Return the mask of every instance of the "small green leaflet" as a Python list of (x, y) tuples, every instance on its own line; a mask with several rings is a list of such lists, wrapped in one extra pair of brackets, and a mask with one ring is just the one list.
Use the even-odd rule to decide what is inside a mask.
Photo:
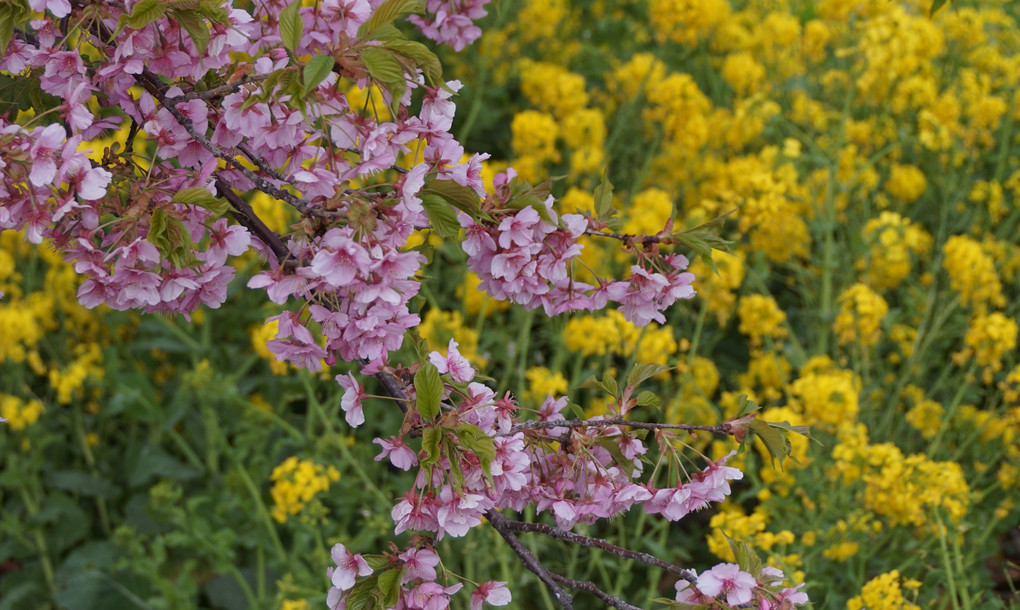
[(0, 49), (6, 49), (13, 36), (15, 27), (20, 27), (31, 17), (32, 11), (25, 0), (12, 0), (0, 5)]
[(627, 375), (627, 386), (636, 386), (648, 379), (666, 371), (670, 370), (670, 368), (660, 364), (652, 363), (640, 363), (635, 365), (633, 369)]
[(454, 239), (458, 236), (460, 228), (454, 208), (441, 196), (430, 193), (425, 193), (420, 196), (421, 201), (432, 227), (440, 237), (447, 239)]
[(395, 115), (401, 99), (407, 86), (404, 74), (404, 69), (390, 51), (380, 47), (369, 47), (362, 52), (361, 57), (370, 76), (386, 89), (391, 95), (390, 111)]
[(425, 419), (433, 419), (439, 414), (443, 388), (443, 383), (437, 368), (430, 362), (424, 362), (415, 375), (413, 381), (416, 393), (416, 402), (419, 413)]
[(359, 39), (367, 38), (376, 30), (382, 26), (391, 24), (395, 20), (411, 14), (422, 13), (424, 9), (424, 3), (419, 0), (386, 0), (374, 10), (372, 16), (360, 26), (357, 35)]
[(210, 37), (208, 28), (205, 20), (199, 11), (190, 9), (171, 11), (171, 15), (188, 33), (200, 54), (204, 55), (207, 50)]
[(431, 427), (424, 430), (422, 436), (423, 440), (422, 447), (426, 456), (420, 463), (421, 468), (425, 469), (430, 468), (438, 462), (441, 456), (440, 448), (440, 444), (444, 436), (444, 432), (441, 428), (435, 427)]
[(279, 23), (280, 35), (282, 43), (287, 50), (294, 52), (300, 42), (303, 35), (303, 22), (300, 16), (299, 11), (301, 4), (301, 0), (296, 0), (280, 12)]
[(230, 208), (229, 204), (224, 200), (213, 195), (203, 187), (192, 187), (181, 190), (172, 197), (173, 202), (202, 207), (210, 210), (218, 217), (226, 213)]
[(134, 29), (140, 29), (159, 19), (164, 15), (167, 8), (166, 3), (162, 0), (140, 0), (132, 9), (131, 14), (124, 18), (124, 23)]
[(933, 17), (938, 10), (943, 6), (946, 5), (948, 0), (933, 0), (932, 5), (929, 12), (929, 16)]
[(613, 192), (613, 186), (608, 177), (608, 173), (604, 172), (600, 183), (594, 192), (595, 213), (598, 218), (604, 220), (612, 214)]
[(332, 56), (324, 55), (319, 55), (314, 57), (304, 66), (302, 75), (303, 83), (306, 93), (310, 93), (327, 77), (334, 67), (335, 60)]

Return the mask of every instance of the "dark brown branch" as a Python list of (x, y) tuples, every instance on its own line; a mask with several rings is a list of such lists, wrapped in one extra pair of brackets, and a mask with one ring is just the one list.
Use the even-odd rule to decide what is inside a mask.
[(215, 181), (215, 186), (219, 195), (225, 198), (236, 209), (232, 214), (235, 219), (261, 240), (272, 250), (280, 264), (285, 264), (290, 258), (290, 251), (277, 234), (266, 226), (249, 205), (235, 193), (231, 187), (221, 178), (217, 177)]
[(593, 583), (589, 581), (582, 581), (571, 579), (555, 573), (549, 573), (552, 578), (572, 589), (584, 591), (598, 598), (608, 606), (622, 610), (642, 610), (641, 608), (630, 604), (612, 595), (601, 590)]
[(670, 429), (689, 431), (703, 431), (727, 435), (732, 434), (732, 426), (728, 423), (711, 426), (683, 424), (670, 424), (650, 422), (631, 421), (621, 417), (615, 417), (599, 420), (583, 420), (579, 419), (565, 420), (541, 421), (533, 420), (516, 424), (507, 432), (497, 434), (501, 436), (509, 436), (525, 430), (540, 429), (547, 429), (561, 427), (576, 428), (595, 427), (624, 426), (632, 428), (651, 430)]
[(499, 533), (528, 569), (534, 573), (552, 592), (559, 604), (566, 610), (573, 610), (573, 598), (555, 582), (555, 575), (551, 574), (524, 545), (508, 526), (509, 520), (494, 508), (485, 512), (486, 518), (490, 524)]
[(269, 77), (272, 73), (251, 76), (232, 84), (228, 83), (203, 91), (193, 91), (177, 96), (165, 98), (165, 103), (174, 105), (194, 99), (199, 99), (206, 100), (215, 97), (229, 94), (248, 84), (261, 82)]
[(514, 531), (546, 534), (551, 537), (587, 547), (600, 549), (625, 559), (633, 560), (650, 565), (681, 576), (687, 574), (684, 569), (676, 565), (659, 559), (651, 554), (629, 550), (612, 544), (602, 539), (582, 535), (558, 529), (546, 524), (517, 521), (506, 519), (505, 526)]

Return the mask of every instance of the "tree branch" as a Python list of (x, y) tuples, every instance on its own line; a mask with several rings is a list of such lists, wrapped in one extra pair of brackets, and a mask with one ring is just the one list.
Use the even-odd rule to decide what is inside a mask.
[(573, 598), (555, 582), (555, 575), (549, 572), (523, 544), (508, 525), (509, 520), (498, 511), (493, 508), (485, 512), (486, 518), (490, 524), (500, 534), (529, 570), (533, 572), (553, 593), (558, 603), (566, 610), (573, 610)]
[(598, 598), (608, 606), (622, 610), (642, 610), (641, 608), (630, 604), (613, 595), (607, 593), (598, 588), (595, 584), (589, 581), (582, 581), (571, 579), (555, 573), (550, 573), (551, 578), (560, 582), (570, 588), (587, 592)]
[(590, 548), (597, 548), (626, 559), (638, 561), (681, 576), (687, 574), (684, 569), (676, 565), (662, 560), (650, 554), (627, 549), (612, 544), (602, 539), (586, 536), (568, 531), (558, 529), (546, 524), (517, 521), (506, 519), (505, 526), (509, 529), (522, 532), (540, 533), (555, 538)]
[(652, 430), (671, 429), (690, 431), (702, 431), (728, 435), (732, 434), (732, 427), (729, 423), (725, 423), (713, 426), (682, 424), (670, 424), (650, 422), (631, 421), (621, 417), (616, 417), (600, 420), (583, 420), (579, 419), (543, 421), (533, 420), (513, 425), (509, 431), (504, 433), (498, 433), (498, 436), (509, 436), (522, 431), (537, 429), (547, 429), (561, 427), (577, 428), (592, 427), (625, 426), (632, 428)]

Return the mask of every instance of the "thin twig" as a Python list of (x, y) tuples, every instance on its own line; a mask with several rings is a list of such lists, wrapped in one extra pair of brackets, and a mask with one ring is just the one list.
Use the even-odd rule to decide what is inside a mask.
[(630, 604), (617, 597), (603, 591), (590, 581), (581, 581), (568, 578), (556, 573), (549, 573), (553, 579), (562, 583), (572, 589), (585, 591), (598, 598), (608, 606), (622, 610), (642, 610), (641, 608)]
[(509, 436), (522, 431), (537, 429), (547, 429), (561, 427), (576, 428), (595, 427), (624, 426), (632, 428), (651, 430), (670, 429), (689, 431), (703, 431), (726, 435), (732, 434), (732, 426), (728, 423), (711, 426), (684, 424), (668, 424), (662, 423), (633, 421), (620, 417), (616, 417), (598, 420), (584, 420), (580, 419), (544, 421), (532, 420), (513, 425), (506, 433), (498, 433), (498, 436)]
[(205, 100), (222, 95), (231, 93), (246, 85), (260, 82), (267, 79), (272, 73), (260, 74), (245, 78), (235, 83), (229, 83), (222, 85), (203, 91), (192, 91), (178, 96), (168, 97), (164, 100), (166, 104), (174, 105), (194, 99), (200, 99)]
[(587, 536), (556, 528), (546, 524), (517, 521), (506, 519), (505, 526), (515, 531), (546, 534), (551, 537), (590, 548), (597, 548), (626, 559), (633, 560), (650, 565), (681, 576), (688, 573), (681, 567), (662, 560), (650, 554), (631, 550), (614, 545), (602, 539)]
[(561, 606), (566, 610), (573, 610), (573, 598), (555, 582), (554, 575), (550, 573), (524, 545), (507, 525), (509, 520), (498, 511), (494, 509), (486, 511), (485, 516), (491, 526), (499, 533), (528, 569), (534, 573), (552, 592)]
[(221, 178), (217, 177), (214, 184), (219, 195), (225, 198), (236, 210), (233, 214), (236, 220), (265, 243), (272, 250), (280, 264), (284, 264), (291, 259), (289, 250), (278, 235), (266, 226), (249, 205), (235, 193), (231, 187)]

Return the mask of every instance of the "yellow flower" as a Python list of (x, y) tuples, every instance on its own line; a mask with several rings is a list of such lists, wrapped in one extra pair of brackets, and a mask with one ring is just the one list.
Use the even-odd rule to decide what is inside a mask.
[(661, 43), (668, 40), (682, 44), (693, 46), (705, 39), (730, 17), (730, 6), (726, 0), (649, 0), (649, 15), (657, 41)]
[(920, 610), (920, 607), (907, 601), (901, 589), (900, 574), (896, 569), (878, 576), (870, 580), (863, 586), (861, 594), (850, 599), (847, 603), (847, 610)]
[(740, 322), (738, 331), (750, 337), (752, 347), (761, 347), (763, 338), (768, 337), (775, 339), (780, 339), (787, 336), (787, 330), (783, 325), (786, 319), (786, 315), (771, 296), (752, 294), (741, 298), (738, 307), (738, 315)]
[(728, 55), (724, 61), (722, 69), (722, 77), (734, 90), (739, 97), (758, 92), (766, 81), (766, 74), (765, 67), (756, 60), (750, 52), (744, 51)]
[(923, 172), (917, 167), (910, 165), (893, 164), (890, 170), (890, 174), (884, 189), (892, 196), (906, 203), (911, 203), (917, 200), (925, 191), (927, 187), (927, 181)]
[(321, 465), (309, 460), (300, 460), (292, 455), (275, 468), (269, 478), (273, 483), (270, 493), (275, 503), (271, 515), (278, 523), (285, 523), (289, 517), (300, 513), (319, 494), (329, 490), (330, 484), (340, 479), (340, 472), (334, 467)]
[(1018, 326), (1015, 320), (998, 312), (987, 315), (979, 315), (973, 319), (964, 339), (967, 346), (972, 350), (978, 365), (989, 367), (994, 371), (998, 371), (1002, 365), (1002, 357), (1015, 349), (1017, 342)]
[(549, 396), (556, 397), (565, 394), (568, 388), (568, 381), (559, 371), (554, 372), (545, 367), (531, 367), (525, 371), (526, 385), (523, 398), (539, 404)]
[(839, 297), (840, 309), (835, 318), (833, 328), (841, 344), (848, 344), (856, 342), (865, 347), (876, 345), (881, 336), (881, 323), (888, 312), (888, 306), (885, 300), (877, 293), (867, 286), (862, 284), (855, 284), (843, 292)]
[(550, 113), (560, 120), (588, 106), (589, 98), (585, 88), (585, 81), (583, 76), (571, 72), (557, 64), (533, 61), (525, 58), (519, 62), (521, 83), (521, 91), (530, 103), (540, 111)]
[(0, 393), (0, 418), (8, 420), (3, 425), (16, 432), (24, 429), (28, 426), (37, 422), (40, 416), (45, 410), (43, 404), (38, 400), (34, 399), (26, 402), (14, 396)]
[(853, 372), (835, 369), (829, 372), (804, 374), (790, 386), (790, 392), (795, 397), (790, 406), (804, 415), (805, 423), (831, 432), (838, 430), (854, 423), (859, 409), (858, 395), (859, 391), (859, 382), (854, 376)]
[(962, 235), (949, 237), (944, 246), (945, 256), (943, 260), (943, 266), (950, 278), (950, 286), (960, 293), (962, 303), (973, 307), (980, 312), (986, 311), (989, 305), (999, 307), (1005, 306), (1006, 302), (1002, 292), (1001, 282), (996, 272), (993, 259), (983, 251), (980, 243), (969, 237)]

